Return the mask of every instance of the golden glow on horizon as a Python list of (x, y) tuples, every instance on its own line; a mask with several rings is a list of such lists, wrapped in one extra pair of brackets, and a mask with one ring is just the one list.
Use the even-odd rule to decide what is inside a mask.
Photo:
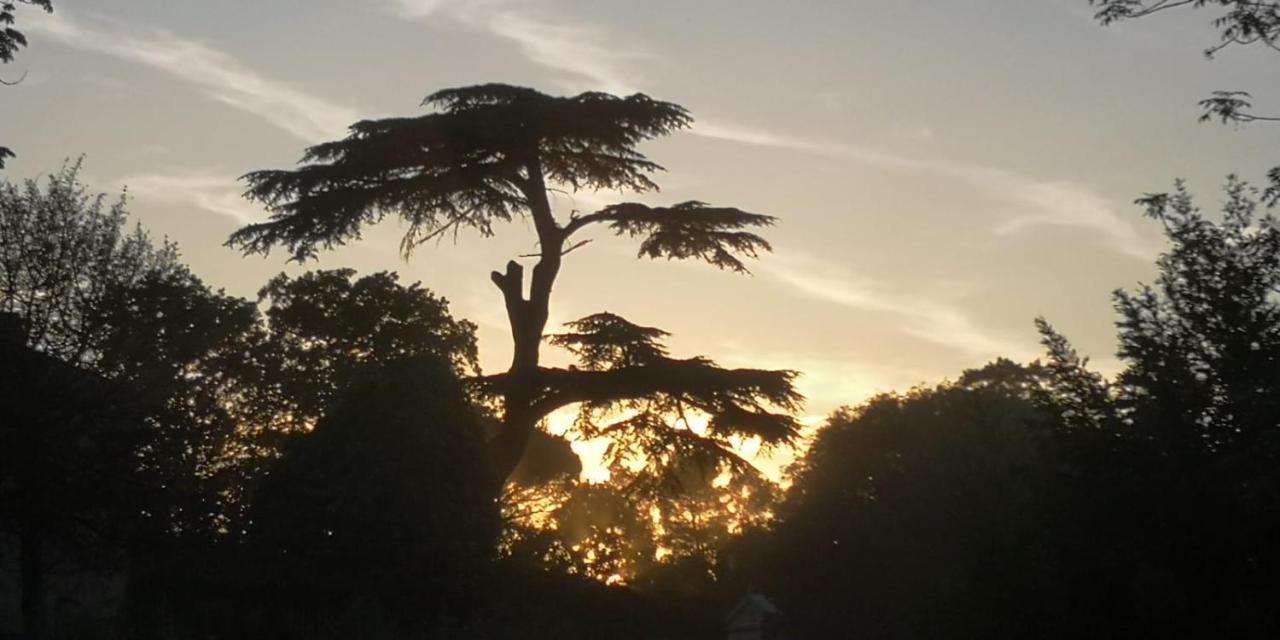
[[(810, 438), (825, 421), (825, 416), (810, 415), (800, 418), (802, 429), (800, 441), (793, 448), (777, 447), (766, 449), (758, 437), (744, 438), (736, 436), (729, 436), (732, 451), (755, 466), (768, 480), (786, 487), (785, 468), (806, 450)], [(592, 484), (607, 483), (611, 478), (611, 474), (603, 459), (610, 442), (609, 438), (580, 439), (574, 432), (573, 426), (577, 415), (577, 407), (566, 407), (550, 415), (544, 423), (544, 428), (548, 433), (568, 439), (572, 450), (581, 459), (582, 467), (579, 479)], [(708, 418), (700, 415), (688, 418), (689, 428), (698, 434), (706, 434)], [(727, 486), (728, 475), (722, 474), (715, 481), (717, 487)]]

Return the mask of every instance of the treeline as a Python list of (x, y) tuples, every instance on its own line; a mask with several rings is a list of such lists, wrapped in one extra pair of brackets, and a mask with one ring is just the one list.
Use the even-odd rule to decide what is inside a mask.
[[(1110, 380), (1096, 373), (1045, 320), (1039, 321), (1047, 356), (1031, 365), (1000, 360), (937, 386), (884, 395), (834, 413), (779, 489), (749, 469), (685, 446), (634, 438), (668, 429), (620, 431), (606, 458), (612, 475), (605, 484), (578, 482), (579, 465), (564, 440), (540, 434), (499, 502), (493, 498), (482, 447), (498, 431), (495, 402), (478, 368), (474, 324), (451, 317), (446, 301), (391, 274), (329, 270), (272, 278), (251, 301), (212, 289), (182, 264), (176, 248), (129, 227), (124, 204), (86, 191), (73, 164), (46, 180), (0, 187), (0, 403), (0, 565), (23, 628), (29, 637), (229, 638), (248, 637), (716, 637), (726, 607), (749, 588), (772, 596), (800, 637), (1264, 637), (1279, 624), (1280, 465), (1280, 232), (1245, 184), (1229, 182), (1222, 216), (1202, 216), (1183, 190), (1142, 201), (1170, 240), (1153, 284), (1114, 294), (1122, 371)], [(582, 336), (622, 332), (659, 354), (662, 334), (601, 313), (553, 339), (591, 364), (616, 353), (583, 347)], [(59, 601), (56, 595), (78, 581), (102, 597)]]
[[(463, 383), (478, 373), (474, 324), (451, 317), (446, 301), (391, 274), (328, 270), (274, 278), (250, 301), (212, 289), (182, 264), (176, 247), (128, 226), (125, 203), (87, 192), (74, 164), (40, 182), (0, 184), (0, 412), (0, 554), (7, 631), (24, 630), (27, 637), (422, 637), (437, 633), (560, 637), (603, 626), (632, 627), (640, 634), (661, 617), (648, 612), (649, 605), (584, 579), (565, 582), (514, 562), (496, 563), (502, 518), (480, 450), (496, 426), (486, 401)], [(576, 459), (564, 441), (545, 436), (538, 439), (520, 477), (547, 480), (577, 473)]]
[(1169, 244), (1152, 284), (1114, 293), (1121, 370), (1111, 381), (1097, 374), (1045, 320), (1038, 321), (1048, 356), (1029, 367), (1002, 360), (938, 386), (878, 397), (834, 415), (799, 465), (775, 526), (743, 541), (737, 552), (747, 566), (739, 580), (771, 587), (808, 637), (939, 638), (1114, 637), (1265, 638), (1280, 628), (1280, 339), (1280, 233), (1271, 215), (1260, 216), (1254, 190), (1233, 179), (1227, 185), (1221, 217), (1200, 214), (1184, 190), (1143, 199), (1148, 215), (1163, 225)]

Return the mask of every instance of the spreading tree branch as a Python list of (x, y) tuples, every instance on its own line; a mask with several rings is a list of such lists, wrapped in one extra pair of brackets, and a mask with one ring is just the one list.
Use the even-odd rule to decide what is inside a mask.
[(762, 251), (772, 250), (770, 244), (759, 235), (743, 230), (748, 228), (770, 226), (776, 222), (776, 218), (728, 207), (712, 207), (702, 202), (688, 201), (668, 207), (651, 207), (637, 203), (623, 203), (609, 206), (597, 212), (572, 219), (565, 227), (566, 237), (592, 224), (607, 224), (616, 234), (642, 238), (637, 257), (702, 260), (717, 267), (743, 273), (749, 272), (738, 255), (754, 258)]

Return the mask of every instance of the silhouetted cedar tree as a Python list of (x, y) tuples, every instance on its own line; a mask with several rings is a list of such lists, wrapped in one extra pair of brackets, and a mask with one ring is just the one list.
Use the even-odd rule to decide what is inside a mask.
[(489, 84), (438, 91), (424, 101), (433, 111), (421, 116), (358, 121), (348, 137), (309, 148), (299, 168), (248, 173), (248, 196), (272, 209), (272, 219), (237, 230), (228, 243), (250, 253), (262, 253), (283, 245), (297, 261), (360, 236), (362, 228), (393, 214), (409, 225), (400, 247), (406, 256), (419, 244), (469, 228), (490, 236), (496, 225), (522, 216), (532, 220), (537, 237), (537, 253), (525, 296), (525, 268), (514, 259), (490, 276), (504, 300), (515, 346), (509, 371), (478, 381), (501, 399), (502, 429), (489, 443), (489, 462), (497, 492), (519, 462), (539, 422), (554, 410), (576, 403), (620, 407), (648, 401), (654, 407), (707, 412), (713, 425), (705, 437), (681, 428), (699, 446), (728, 454), (727, 435), (758, 436), (768, 444), (790, 442), (798, 426), (789, 414), (802, 400), (793, 387), (794, 372), (722, 368), (706, 358), (674, 359), (653, 351), (654, 335), (612, 315), (585, 318), (563, 345), (617, 352), (587, 368), (550, 368), (539, 365), (552, 291), (565, 255), (589, 242), (578, 235), (595, 226), (640, 239), (639, 256), (703, 260), (722, 269), (746, 272), (742, 259), (769, 249), (767, 241), (748, 230), (774, 223), (770, 216), (690, 201), (663, 208), (623, 202), (583, 215), (556, 216), (548, 196), (550, 188), (645, 191), (658, 189), (650, 175), (662, 168), (636, 149), (637, 144), (690, 125), (692, 119), (683, 107), (639, 94), (623, 97), (593, 92), (557, 98), (527, 88)]
[(291, 435), (279, 460), (273, 464), (253, 502), (251, 541), (270, 555), (272, 567), (283, 567), (287, 575), (303, 576), (299, 583), (285, 588), (311, 592), (323, 601), (373, 594), (397, 611), (411, 615), (434, 603), (447, 602), (450, 592), (464, 593), (476, 572), (492, 557), (498, 531), (497, 508), (484, 480), (483, 443), (480, 419), (448, 361), (435, 356), (419, 356), (366, 366), (339, 394), (337, 404), (318, 422), (313, 432)]

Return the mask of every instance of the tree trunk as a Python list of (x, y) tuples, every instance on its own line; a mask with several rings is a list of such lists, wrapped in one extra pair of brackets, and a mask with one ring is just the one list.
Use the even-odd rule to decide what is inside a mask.
[(540, 164), (535, 157), (527, 167), (529, 178), (524, 190), (533, 217), (541, 251), (531, 277), (529, 300), (524, 298), (524, 271), (522, 265), (509, 260), (504, 273), (494, 271), (490, 276), (503, 295), (513, 339), (513, 356), (504, 394), (503, 431), (489, 444), (491, 471), (499, 493), (523, 456), (533, 432), (542, 416), (533, 411), (534, 396), (537, 380), (540, 346), (549, 316), (550, 295), (560, 268), (564, 240), (563, 231), (556, 222), (548, 200)]

